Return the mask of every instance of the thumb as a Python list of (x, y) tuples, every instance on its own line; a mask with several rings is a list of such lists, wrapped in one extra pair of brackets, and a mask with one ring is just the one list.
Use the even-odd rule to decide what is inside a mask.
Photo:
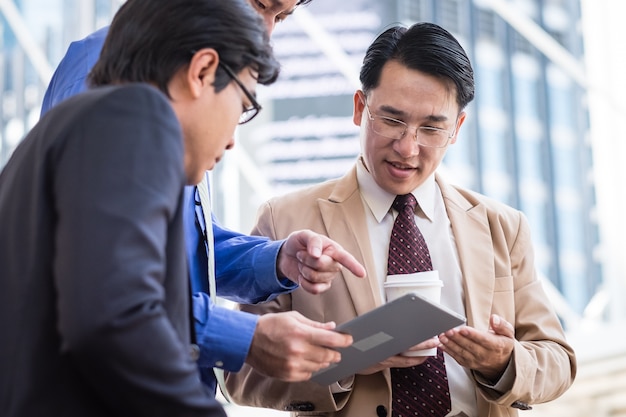
[(495, 334), (501, 335), (513, 338), (514, 336), (514, 329), (512, 325), (507, 321), (500, 317), (499, 315), (493, 314), (490, 319), (490, 323), (491, 327)]
[(307, 248), (307, 252), (313, 257), (317, 259), (322, 255), (323, 250), (323, 246), (322, 237), (315, 233), (311, 232), (307, 235), (308, 239), (306, 244)]

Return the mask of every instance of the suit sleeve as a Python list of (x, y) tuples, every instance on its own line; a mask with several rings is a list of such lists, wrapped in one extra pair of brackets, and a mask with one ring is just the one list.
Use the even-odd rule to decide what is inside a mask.
[(211, 368), (216, 367), (235, 372), (239, 370), (244, 363), (250, 348), (258, 320), (258, 315), (230, 309), (212, 304), (208, 294), (200, 292), (193, 295), (193, 304), (197, 344), (200, 349), (200, 356), (198, 360), (198, 367)]
[[(294, 402), (300, 402), (304, 400), (315, 405), (315, 412), (333, 412), (341, 409), (346, 403), (349, 398), (350, 392), (333, 395), (329, 388), (313, 382), (302, 382), (290, 383), (267, 377), (261, 374), (245, 363), (238, 373), (226, 373), (226, 383), (229, 393), (235, 402), (247, 406), (271, 408), (281, 410), (291, 410)], [(240, 305), (242, 311), (257, 314), (277, 313), (292, 310), (291, 294), (284, 294), (268, 302), (255, 305)], [(277, 235), (274, 225), (274, 214), (270, 203), (265, 203), (259, 210), (257, 221), (252, 233), (275, 239)]]
[(46, 90), (42, 104), (40, 118), (54, 106), (62, 101), (87, 89), (86, 79), (91, 69), (96, 64), (108, 30), (108, 26), (95, 32), (84, 39), (77, 41), (71, 43), (65, 55), (56, 69)]
[[(243, 235), (220, 226), (213, 215), (212, 224), (215, 244), (216, 286), (218, 296), (240, 303), (258, 303), (274, 299), (277, 295), (296, 289), (298, 285), (287, 279), (278, 279), (276, 271), (276, 261), (283, 241), (272, 241), (265, 237)], [(197, 365), (203, 368), (217, 367), (230, 371), (238, 371), (244, 363), (250, 348), (258, 320), (258, 315), (217, 306), (211, 302), (209, 294), (203, 290), (193, 294), (193, 308), (197, 341), (200, 348), (200, 357)], [(195, 214), (201, 222), (203, 221), (201, 208), (197, 207)], [(196, 276), (192, 280), (206, 279), (206, 268), (202, 268), (204, 278)], [(198, 282), (196, 288), (207, 288)], [(205, 259), (205, 257), (191, 255), (196, 258)]]
[[(284, 240), (273, 241), (265, 237), (244, 235), (220, 226), (214, 217), (212, 221), (214, 234), (216, 259), (216, 279), (218, 295), (234, 302), (252, 304), (270, 300), (281, 294), (297, 288), (297, 284), (288, 279), (281, 279), (277, 277), (276, 265), (279, 252)], [(246, 291), (240, 290), (246, 287)]]
[(207, 394), (200, 383), (196, 365), (190, 358), (187, 344), (164, 307), (166, 281), (185, 291), (187, 277), (167, 277), (168, 244), (179, 245), (182, 252), (182, 242), (168, 242), (168, 231), (179, 214), (184, 178), (182, 163), (183, 153), (180, 129), (167, 100), (150, 86), (120, 88), (102, 99), (90, 109), (83, 110), (84, 116), (68, 135), (68, 139), (58, 152), (51, 192), (55, 195), (57, 218), (55, 268), (55, 284), (58, 294), (58, 327), (61, 351), (83, 376), (86, 383), (113, 415), (154, 416), (224, 416), (223, 411)]
[(499, 223), (507, 236), (508, 248), (497, 252), (508, 255), (509, 281), (504, 273), (498, 274), (503, 282), (510, 282), (511, 289), (501, 284), (501, 289), (494, 294), (492, 313), (498, 314), (514, 325), (516, 341), (510, 366), (514, 370), (512, 384), (505, 392), (496, 391), (487, 387), (476, 374), (479, 391), (488, 400), (507, 407), (514, 403), (536, 404), (550, 401), (560, 396), (572, 385), (576, 372), (576, 362), (573, 350), (567, 342), (561, 325), (536, 273), (529, 226), (524, 216), (516, 210), (515, 217)]

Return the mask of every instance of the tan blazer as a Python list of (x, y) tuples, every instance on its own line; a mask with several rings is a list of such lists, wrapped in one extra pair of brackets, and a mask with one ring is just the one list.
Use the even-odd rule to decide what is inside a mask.
[[(481, 330), (488, 330), (490, 314), (496, 313), (514, 325), (517, 339), (513, 358), (516, 374), (512, 389), (502, 395), (476, 384), (478, 416), (517, 416), (517, 409), (510, 407), (516, 401), (532, 404), (554, 400), (573, 383), (576, 367), (573, 350), (566, 342), (562, 328), (535, 274), (529, 228), (524, 216), (518, 211), (474, 193), (447, 185), (437, 176), (456, 242), (463, 278), (467, 324)], [(258, 222), (253, 232), (276, 239), (285, 238), (291, 231), (307, 228), (330, 237), (338, 242), (366, 267), (369, 277), (361, 279), (344, 270), (341, 278), (335, 280), (330, 290), (321, 295), (312, 295), (302, 290), (281, 296), (275, 301), (255, 306), (242, 306), (243, 310), (260, 313), (295, 310), (314, 320), (343, 323), (382, 304), (370, 246), (364, 209), (354, 168), (342, 178), (270, 200), (260, 208)], [(328, 388), (312, 382), (288, 383), (265, 377), (245, 365), (239, 373), (228, 375), (227, 386), (235, 402), (247, 405), (294, 411), (296, 415), (317, 415), (351, 417), (384, 416), (391, 408), (391, 391), (389, 370), (370, 375), (356, 375), (352, 391), (333, 395)]]

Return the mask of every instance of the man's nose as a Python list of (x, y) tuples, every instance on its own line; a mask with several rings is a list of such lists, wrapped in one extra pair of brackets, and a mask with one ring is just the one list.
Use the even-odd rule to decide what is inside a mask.
[(230, 140), (227, 144), (226, 146), (226, 150), (228, 150), (232, 149), (235, 145), (235, 136), (233, 135)]
[(275, 20), (275, 16), (271, 15), (263, 15), (263, 19), (267, 30), (269, 35), (271, 36), (275, 27), (276, 22)]
[(395, 150), (403, 157), (409, 157), (413, 156), (418, 155), (420, 151), (420, 147), (417, 141), (418, 128), (409, 126), (406, 131), (402, 138), (395, 140), (393, 145)]

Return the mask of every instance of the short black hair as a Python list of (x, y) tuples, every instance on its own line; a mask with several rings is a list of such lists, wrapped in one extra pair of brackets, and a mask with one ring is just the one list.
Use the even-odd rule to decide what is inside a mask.
[(383, 66), (390, 60), (394, 60), (409, 68), (434, 76), (454, 85), (456, 89), (456, 101), (461, 111), (474, 99), (474, 74), (469, 58), (457, 40), (446, 30), (436, 24), (421, 22), (407, 28), (403, 26), (395, 26), (386, 30), (376, 38), (367, 50), (360, 73), (360, 79), (363, 91), (368, 94), (370, 90), (378, 86)]
[(309, 3), (313, 0), (300, 0), (295, 4), (298, 5), (304, 5)]
[[(280, 67), (274, 56), (262, 18), (243, 0), (127, 0), (119, 9), (112, 22), (99, 58), (89, 75), (89, 82), (93, 86), (130, 82), (144, 82), (154, 84), (169, 97), (168, 84), (176, 72), (188, 65), (195, 51), (205, 48), (214, 48), (219, 55), (220, 61), (237, 73), (248, 67), (258, 73), (257, 81), (261, 84), (270, 84), (276, 80)], [(230, 78), (220, 66), (217, 73), (214, 87), (218, 93), (229, 84)]]

